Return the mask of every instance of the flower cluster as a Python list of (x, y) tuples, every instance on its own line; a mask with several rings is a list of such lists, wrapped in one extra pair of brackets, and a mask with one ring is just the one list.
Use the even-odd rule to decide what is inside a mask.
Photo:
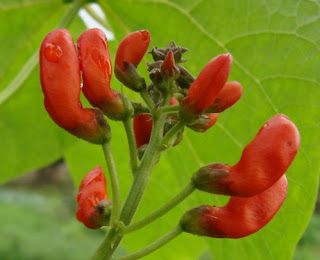
[[(139, 171), (139, 167), (148, 166), (135, 177), (140, 178), (139, 174), (144, 174), (156, 164), (162, 152), (169, 147), (177, 145), (182, 141), (185, 126), (194, 131), (202, 133), (214, 126), (220, 114), (235, 104), (241, 97), (243, 89), (238, 81), (228, 81), (232, 63), (232, 56), (228, 53), (219, 55), (208, 62), (196, 78), (182, 65), (186, 60), (182, 55), (189, 50), (172, 42), (165, 48), (153, 48), (150, 52), (154, 62), (147, 63), (150, 80), (149, 85), (137, 68), (147, 51), (150, 43), (150, 36), (147, 30), (132, 32), (121, 41), (116, 52), (114, 72), (116, 77), (123, 85), (140, 94), (146, 104), (129, 100), (125, 95), (111, 88), (112, 65), (107, 40), (103, 32), (97, 28), (84, 31), (78, 39), (76, 48), (68, 31), (64, 29), (58, 29), (48, 34), (43, 41), (40, 50), (40, 73), (45, 107), (54, 122), (72, 134), (93, 143), (105, 145), (111, 138), (110, 129), (105, 119), (104, 114), (110, 119), (124, 122), (128, 135), (133, 137), (129, 142), (130, 158), (133, 162), (132, 172)], [(279, 114), (266, 121), (252, 141), (244, 149), (238, 162), (233, 166), (223, 163), (214, 163), (200, 168), (193, 176), (191, 180), (192, 187), (200, 191), (231, 196), (229, 202), (223, 207), (204, 205), (187, 211), (180, 220), (179, 226), (183, 231), (203, 236), (215, 237), (236, 238), (247, 236), (259, 230), (267, 224), (277, 212), (286, 198), (288, 185), (285, 173), (296, 156), (300, 142), (299, 132), (294, 124), (285, 115)], [(89, 228), (96, 229), (109, 223), (112, 203), (108, 198), (105, 178), (101, 167), (97, 166), (84, 177), (79, 188), (77, 218)], [(83, 108), (80, 101), (81, 77), (83, 94), (94, 108)], [(132, 188), (135, 206), (133, 215), (142, 196)], [(129, 216), (123, 223), (127, 224), (131, 220)], [(117, 209), (120, 217), (120, 208), (117, 204)], [(142, 161), (139, 166), (137, 157)], [(112, 160), (111, 155), (106, 162)], [(148, 178), (149, 173), (142, 177)]]

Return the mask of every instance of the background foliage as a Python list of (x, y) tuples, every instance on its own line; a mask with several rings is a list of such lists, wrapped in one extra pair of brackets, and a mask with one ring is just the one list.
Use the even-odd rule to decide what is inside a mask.
[[(267, 227), (252, 236), (239, 240), (215, 239), (200, 238), (185, 234), (179, 237), (147, 259), (171, 259), (173, 253), (181, 259), (195, 259), (204, 254), (219, 259), (289, 259), (312, 214), (318, 187), (320, 138), (318, 133), (320, 112), (319, 106), (320, 92), (319, 69), (320, 1), (316, 0), (270, 0), (266, 1), (208, 0), (127, 0), (109, 1), (101, 0), (100, 3), (117, 40), (110, 42), (111, 56), (114, 57), (117, 44), (128, 32), (141, 29), (149, 29), (152, 38), (151, 46), (165, 46), (171, 39), (188, 48), (186, 67), (196, 76), (201, 69), (212, 57), (225, 52), (231, 52), (234, 59), (230, 80), (239, 80), (244, 88), (244, 94), (238, 104), (221, 114), (217, 125), (204, 135), (186, 131), (183, 143), (164, 154), (153, 174), (142, 204), (136, 216), (136, 220), (144, 216), (166, 201), (187, 184), (192, 173), (201, 166), (213, 162), (235, 163), (239, 157), (243, 148), (253, 137), (266, 120), (277, 113), (285, 113), (298, 127), (301, 134), (301, 148), (296, 159), (288, 171), (289, 187), (288, 198), (280, 211)], [(59, 0), (0, 0), (0, 126), (1, 146), (0, 182), (4, 182), (32, 170), (64, 157), (77, 184), (84, 174), (99, 163), (106, 169), (100, 148), (76, 139), (57, 127), (45, 112), (40, 87), (38, 66), (30, 73), (20, 73), (22, 69), (31, 68), (39, 46), (43, 37), (57, 26), (71, 5)], [(175, 226), (181, 215), (189, 208), (203, 204), (222, 205), (227, 199), (197, 192), (166, 216), (140, 231), (126, 237), (123, 246), (129, 251), (134, 251), (148, 244)], [(124, 131), (120, 123), (111, 123), (113, 136), (112, 145), (120, 178), (123, 201), (131, 182)], [(69, 28), (75, 41), (85, 27), (77, 16)], [(120, 91), (121, 85), (113, 78), (112, 87)], [(146, 66), (142, 63), (138, 68), (143, 74)], [(128, 96), (136, 98), (129, 90), (123, 89)], [(5, 93), (15, 90), (8, 98)], [(152, 60), (149, 54), (144, 61)], [(88, 243), (90, 250), (95, 246)]]

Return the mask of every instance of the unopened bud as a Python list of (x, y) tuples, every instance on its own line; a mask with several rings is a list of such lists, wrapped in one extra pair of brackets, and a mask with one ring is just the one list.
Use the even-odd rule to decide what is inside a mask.
[(153, 48), (151, 51), (152, 56), (155, 62), (156, 61), (163, 60), (165, 58), (165, 54), (162, 52), (157, 48)]
[(164, 62), (161, 60), (157, 61), (156, 61), (152, 63), (147, 63), (148, 69), (149, 72), (156, 68), (159, 69), (161, 68), (161, 64)]
[(155, 86), (158, 86), (162, 84), (163, 80), (161, 74), (160, 69), (153, 69), (149, 74), (149, 76)]
[(177, 65), (178, 68), (180, 72), (180, 74), (176, 82), (181, 88), (186, 88), (187, 90), (194, 81), (196, 79), (183, 67), (179, 65)]
[(180, 73), (178, 69), (175, 65), (175, 60), (173, 54), (174, 53), (170, 50), (167, 54), (161, 66), (161, 72), (162, 78), (166, 81), (170, 81), (174, 80), (178, 78)]

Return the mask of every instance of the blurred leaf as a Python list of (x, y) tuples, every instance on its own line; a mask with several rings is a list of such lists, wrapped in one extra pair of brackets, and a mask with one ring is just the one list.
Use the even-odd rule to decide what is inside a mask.
[[(10, 97), (6, 102), (1, 104), (0, 109), (0, 133), (1, 139), (0, 144), (2, 148), (1, 161), (6, 163), (0, 163), (0, 183), (35, 168), (46, 165), (51, 162), (62, 156), (62, 151), (75, 140), (54, 124), (45, 111), (43, 104), (43, 97), (40, 86), (39, 77), (39, 68), (37, 67), (21, 86), (19, 90)], [(23, 66), (38, 49), (42, 40), (47, 33), (57, 26), (68, 9), (71, 5), (66, 5), (61, 1), (44, 0), (32, 1), (5, 1), (0, 3), (0, 23), (8, 26), (1, 26), (0, 31), (0, 40), (1, 44), (0, 55), (0, 92), (7, 88), (8, 84), (15, 78)], [(78, 17), (70, 30), (77, 35), (85, 28)]]

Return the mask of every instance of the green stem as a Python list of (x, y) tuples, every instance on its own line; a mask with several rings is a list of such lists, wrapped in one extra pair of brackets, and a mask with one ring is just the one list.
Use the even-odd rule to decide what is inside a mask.
[[(39, 50), (37, 49), (27, 61), (18, 73), (14, 78), (0, 93), (0, 105), (4, 104), (14, 93), (20, 89), (21, 89), (22, 85), (29, 76), (34, 69), (37, 64), (38, 64), (39, 58)], [(62, 18), (56, 27), (57, 28), (65, 27), (69, 27), (69, 26), (74, 19), (82, 5), (83, 5), (83, 0), (79, 1), (76, 1), (72, 4), (68, 10)]]
[(115, 228), (111, 228), (108, 233), (104, 238), (100, 245), (93, 256), (92, 256), (91, 260), (98, 260), (105, 259), (105, 256), (111, 253), (112, 251), (112, 242), (116, 234), (116, 230)]
[(151, 111), (153, 111), (154, 107), (154, 103), (153, 101), (150, 97), (147, 91), (147, 89), (143, 89), (140, 93), (141, 96)]
[(130, 164), (133, 174), (135, 173), (138, 167), (138, 159), (136, 145), (135, 138), (131, 121), (131, 120), (129, 117), (124, 120), (123, 121), (125, 129), (127, 136), (129, 148), (130, 160)]
[(165, 149), (169, 147), (171, 144), (172, 140), (175, 136), (185, 125), (185, 123), (181, 121), (178, 121), (167, 133), (164, 137), (162, 141), (161, 148), (161, 149)]
[[(164, 114), (154, 117), (153, 126), (150, 141), (147, 148), (144, 156), (134, 176), (132, 184), (124, 204), (121, 211), (120, 220), (126, 225), (128, 225), (133, 217), (140, 203), (141, 199), (143, 195), (148, 182), (150, 173), (157, 162), (160, 156), (161, 152), (159, 148), (163, 137), (163, 130), (166, 116)], [(95, 255), (97, 255), (96, 260), (103, 260), (110, 259), (113, 253), (116, 249), (120, 242), (122, 238), (115, 233), (111, 239), (105, 238)], [(111, 250), (99, 250), (104, 247), (110, 248), (110, 242), (115, 241)], [(164, 105), (168, 105), (170, 97), (165, 97), (164, 101)], [(102, 252), (101, 254), (98, 252)]]
[(180, 105), (175, 105), (173, 106), (164, 106), (158, 109), (159, 113), (163, 113), (174, 112), (178, 112), (180, 107)]
[[(160, 152), (159, 148), (161, 143), (163, 130), (165, 119), (165, 115), (161, 115), (159, 118), (155, 117), (151, 137), (147, 149), (138, 169), (134, 177), (134, 179), (121, 212), (121, 221), (126, 225), (128, 225), (133, 217), (139, 205), (141, 199), (145, 190), (151, 171), (157, 162), (160, 156)], [(116, 249), (120, 242), (123, 236), (119, 236), (115, 242), (112, 250), (109, 254), (105, 255), (105, 258), (100, 259), (110, 259), (113, 253)]]
[(150, 111), (148, 107), (146, 107), (139, 102), (131, 101), (131, 103), (134, 109), (134, 116), (136, 116), (143, 113), (150, 113)]
[(178, 111), (174, 112), (168, 112), (167, 115), (166, 113), (167, 117), (177, 117), (178, 119), (179, 113)]
[(177, 226), (172, 230), (156, 241), (148, 246), (136, 252), (123, 257), (118, 258), (115, 260), (133, 260), (141, 258), (155, 251), (168, 243), (182, 233), (182, 230), (180, 226)]
[(137, 171), (135, 175), (129, 192), (125, 202), (122, 209), (121, 216), (121, 221), (126, 225), (130, 222), (135, 213), (136, 209), (137, 209), (145, 189), (149, 178), (150, 173), (153, 168), (157, 162), (160, 156), (160, 152), (158, 148), (161, 142), (164, 122), (165, 117), (162, 115), (159, 119), (155, 118), (152, 131), (151, 138), (144, 156)]
[(113, 227), (117, 225), (120, 217), (121, 202), (120, 195), (120, 190), (119, 185), (116, 168), (112, 153), (111, 148), (110, 142), (105, 142), (102, 146), (104, 154), (108, 169), (112, 190), (112, 194), (113, 206), (111, 218), (110, 226)]
[(147, 225), (159, 218), (165, 214), (180, 203), (190, 195), (195, 189), (194, 183), (190, 183), (173, 198), (160, 208), (152, 213), (146, 217), (128, 226), (124, 227), (121, 231), (121, 235), (123, 235), (137, 230), (142, 228)]

